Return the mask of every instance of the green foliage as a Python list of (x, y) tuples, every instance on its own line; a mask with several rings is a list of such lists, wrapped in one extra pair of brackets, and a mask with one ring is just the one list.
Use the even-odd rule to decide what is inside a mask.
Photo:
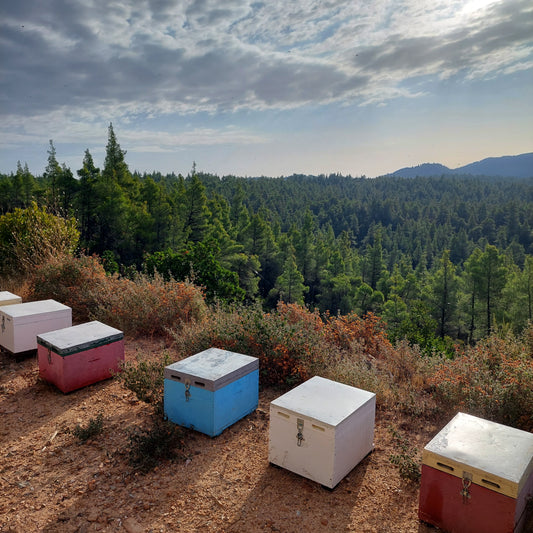
[(135, 394), (140, 401), (156, 405), (163, 403), (164, 380), (164, 368), (173, 362), (172, 361), (168, 352), (163, 352), (162, 357), (156, 360), (148, 360), (138, 352), (135, 363), (131, 362), (127, 362), (122, 365), (121, 371), (117, 376), (124, 386)]
[(16, 209), (10, 213), (0, 216), (0, 256), (2, 260), (0, 264), (0, 275), (24, 275), (57, 256), (72, 254), (78, 245), (79, 235), (74, 218), (64, 218), (51, 214), (45, 208), (39, 208), (34, 201), (31, 206), (25, 209)]
[(102, 413), (99, 413), (95, 418), (91, 418), (88, 422), (87, 426), (83, 427), (78, 424), (76, 426), (71, 432), (82, 443), (102, 433), (104, 427), (103, 423), (104, 419)]
[(392, 425), (389, 430), (392, 436), (395, 449), (395, 453), (389, 455), (389, 461), (398, 467), (399, 473), (402, 479), (415, 482), (419, 480), (421, 475), (417, 448), (411, 445), (406, 437), (398, 432)]
[(147, 255), (145, 259), (145, 270), (150, 274), (159, 273), (167, 279), (171, 277), (177, 280), (191, 280), (198, 285), (205, 288), (206, 297), (212, 301), (216, 299), (228, 302), (235, 301), (241, 301), (244, 297), (245, 291), (240, 288), (238, 275), (221, 266), (216, 256), (219, 251), (218, 246), (214, 241), (191, 243), (179, 252), (165, 251)]

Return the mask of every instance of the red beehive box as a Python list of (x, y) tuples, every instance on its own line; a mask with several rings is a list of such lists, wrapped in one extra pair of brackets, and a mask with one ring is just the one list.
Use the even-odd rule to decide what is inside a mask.
[(66, 393), (111, 377), (115, 373), (119, 371), (120, 362), (124, 360), (124, 347), (123, 332), (97, 321), (48, 332), (37, 336), (39, 371), (40, 376), (47, 381), (57, 386), (61, 391)]
[(533, 495), (533, 434), (459, 412), (425, 447), (423, 453), (419, 508), (419, 518), (450, 533), (525, 533), (526, 509), (527, 500)]

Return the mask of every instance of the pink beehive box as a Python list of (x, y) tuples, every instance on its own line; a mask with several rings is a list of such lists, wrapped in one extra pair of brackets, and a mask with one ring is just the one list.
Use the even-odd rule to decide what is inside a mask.
[(18, 354), (28, 351), (37, 349), (37, 335), (43, 333), (71, 326), (72, 322), (72, 308), (50, 299), (23, 303), (0, 306), (0, 345), (13, 354)]
[(120, 370), (120, 365), (124, 360), (124, 332), (97, 321), (90, 322), (42, 334), (37, 337), (38, 351), (39, 373), (42, 378), (58, 387), (62, 392), (66, 393), (109, 378)]

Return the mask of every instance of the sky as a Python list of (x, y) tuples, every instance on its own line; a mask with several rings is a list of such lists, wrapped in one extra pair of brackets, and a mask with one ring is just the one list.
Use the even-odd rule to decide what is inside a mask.
[(110, 122), (131, 171), (188, 174), (192, 168), (222, 176), (285, 176), (297, 173), (318, 175), (334, 173), (373, 177), (423, 163), (441, 163), (453, 169), (489, 157), (533, 152), (533, 3), (529, 0), (129, 0), (3, 0), (0, 4), (0, 172), (15, 172), (18, 160), (37, 176), (46, 168), (50, 139), (55, 145), (57, 160), (77, 172), (88, 148), (97, 166), (103, 166)]

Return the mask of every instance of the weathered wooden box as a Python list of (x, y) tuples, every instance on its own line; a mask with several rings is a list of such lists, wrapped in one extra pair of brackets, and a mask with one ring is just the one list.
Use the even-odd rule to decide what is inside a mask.
[(317, 482), (326, 487), (333, 488), (373, 449), (373, 443), (375, 419), (375, 394), (351, 386), (315, 376), (270, 403), (269, 462)]
[(97, 321), (90, 322), (37, 335), (39, 371), (40, 376), (47, 381), (54, 384), (62, 391), (66, 393), (103, 380), (109, 378), (120, 369), (120, 365), (124, 360), (124, 332)]
[(524, 531), (526, 500), (533, 495), (533, 434), (459, 412), (424, 448), (419, 503), (419, 518), (450, 533), (516, 533)]
[(257, 358), (216, 348), (211, 348), (166, 367), (164, 373), (164, 411), (169, 420), (181, 426), (188, 427), (214, 437), (231, 425), (256, 409), (258, 401), (259, 363)]
[(53, 300), (42, 300), (38, 301), (9, 305), (0, 307), (0, 344), (7, 350), (14, 354), (37, 349), (37, 334), (72, 326), (72, 312), (71, 308)]
[(22, 303), (22, 298), (8, 291), (0, 291), (0, 306), (18, 304)]

